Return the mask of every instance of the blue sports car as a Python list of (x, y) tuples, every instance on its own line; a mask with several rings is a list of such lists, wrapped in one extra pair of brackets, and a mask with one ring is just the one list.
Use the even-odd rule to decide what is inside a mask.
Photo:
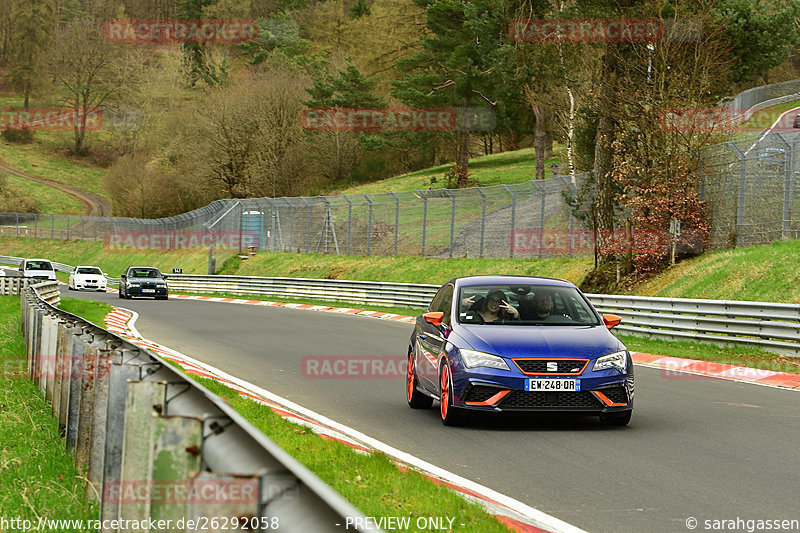
[(634, 392), (634, 371), (629, 351), (609, 330), (620, 322), (619, 316), (598, 313), (578, 288), (568, 281), (531, 276), (473, 276), (451, 279), (438, 290), (426, 313), (417, 318), (408, 349), (407, 400), (411, 408), (428, 408), (439, 399), (441, 420), (446, 425), (457, 425), (469, 412), (565, 412), (598, 415), (603, 424), (626, 425), (631, 418)]

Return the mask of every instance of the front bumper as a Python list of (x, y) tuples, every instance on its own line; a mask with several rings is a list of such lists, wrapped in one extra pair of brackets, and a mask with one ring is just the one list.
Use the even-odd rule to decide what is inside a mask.
[(497, 376), (500, 372), (487, 369), (471, 369), (453, 380), (454, 406), (466, 409), (495, 412), (546, 411), (569, 411), (595, 413), (600, 413), (629, 410), (633, 408), (634, 390), (634, 372), (625, 374), (609, 371), (591, 372), (586, 375), (575, 376), (579, 383), (579, 391), (525, 391), (525, 384), (529, 379), (544, 378), (548, 376)]
[(160, 287), (134, 286), (129, 286), (125, 288), (127, 294), (133, 297), (164, 297), (168, 296), (168, 292), (167, 288), (163, 287), (159, 288)]

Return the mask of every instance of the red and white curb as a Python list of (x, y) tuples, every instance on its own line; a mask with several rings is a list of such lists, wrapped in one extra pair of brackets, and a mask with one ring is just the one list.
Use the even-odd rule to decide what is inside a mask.
[(634, 364), (660, 369), (666, 379), (683, 379), (690, 375), (721, 379), (759, 385), (800, 391), (800, 374), (796, 374), (736, 365), (695, 360), (644, 353), (632, 353)]
[(416, 318), (396, 314), (383, 312), (362, 310), (353, 308), (345, 308), (320, 305), (254, 300), (230, 298), (201, 296), (194, 295), (172, 294), (169, 299), (180, 299), (206, 301), (239, 304), (289, 308), (316, 311), (320, 311), (351, 315), (410, 323), (414, 322)]
[(514, 531), (526, 533), (553, 532), (585, 533), (578, 528), (502, 494), (422, 460), (279, 396), (174, 350), (142, 338), (134, 326), (139, 314), (132, 311), (115, 307), (106, 317), (107, 329), (136, 344), (153, 351), (165, 359), (176, 362), (188, 373), (214, 380), (261, 404), (269, 407), (283, 418), (308, 427), (325, 439), (336, 440), (362, 453), (380, 452), (391, 458), (400, 470), (413, 470), (428, 478), (436, 484), (447, 486), (469, 501), (477, 503), (483, 507), (500, 522)]

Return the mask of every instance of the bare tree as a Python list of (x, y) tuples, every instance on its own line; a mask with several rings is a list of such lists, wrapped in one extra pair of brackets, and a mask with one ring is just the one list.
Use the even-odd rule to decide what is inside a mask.
[(104, 40), (102, 24), (91, 18), (85, 17), (70, 21), (57, 31), (50, 59), (50, 65), (55, 79), (64, 96), (63, 102), (72, 109), (74, 120), (73, 129), (74, 135), (73, 152), (80, 155), (86, 153), (87, 114), (98, 109), (118, 88), (122, 80), (115, 76), (114, 64), (121, 58), (120, 48)]

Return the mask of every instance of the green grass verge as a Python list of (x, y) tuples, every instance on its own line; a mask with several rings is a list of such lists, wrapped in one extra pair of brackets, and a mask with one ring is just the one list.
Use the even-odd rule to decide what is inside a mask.
[(87, 500), (84, 475), (75, 467), (73, 455), (65, 450), (63, 439), (59, 434), (57, 421), (51, 416), (51, 408), (43, 399), (37, 385), (26, 377), (19, 377), (16, 371), (25, 360), (25, 349), (20, 328), (20, 301), (18, 296), (1, 296), (0, 301), (0, 370), (3, 374), (0, 384), (0, 512), (5, 519), (18, 518), (32, 521), (36, 524), (39, 518), (84, 520), (97, 519), (100, 506)]
[[(66, 184), (110, 198), (103, 184), (107, 170), (67, 156), (67, 148), (73, 143), (73, 131), (49, 131), (35, 130), (33, 143), (27, 144), (13, 144), (0, 140), (0, 158), (12, 166), (35, 176)], [(22, 108), (22, 98), (5, 96), (0, 98), (0, 106), (5, 107)], [(89, 132), (87, 136), (90, 145), (97, 144), (99, 140), (108, 135), (108, 131), (102, 130), (98, 132)], [(63, 104), (56, 102), (35, 102), (30, 107), (51, 107), (62, 108)]]
[(318, 254), (291, 254), (278, 252), (260, 253), (241, 263), (236, 271), (236, 275), (249, 275), (360, 280), (411, 283), (441, 284), (454, 277), (468, 275), (501, 274), (531, 275), (560, 278), (579, 283), (593, 267), (593, 260), (585, 256), (545, 259), (475, 259), (465, 258), (443, 259), (408, 256), (375, 257), (355, 256), (341, 256)]
[(85, 319), (97, 326), (104, 328), (106, 327), (105, 316), (113, 310), (112, 306), (104, 302), (80, 299), (68, 297), (62, 297), (59, 306), (62, 310)]
[(38, 204), (39, 213), (68, 214), (83, 214), (83, 206), (78, 200), (66, 193), (48, 185), (23, 178), (11, 174), (5, 173), (8, 185), (11, 190), (34, 198)]
[[(41, 257), (74, 266), (81, 265), (89, 265), (98, 266), (111, 277), (119, 277), (126, 267), (133, 265), (155, 266), (165, 273), (171, 273), (173, 268), (182, 268), (184, 273), (207, 274), (208, 249), (163, 250), (108, 247), (101, 242), (40, 239), (17, 237), (0, 237), (0, 254), (19, 257)], [(219, 266), (232, 256), (236, 256), (236, 251), (222, 251), (215, 254)]]
[(283, 449), (305, 466), (367, 516), (412, 517), (407, 532), (430, 531), (416, 527), (417, 517), (446, 517), (454, 519), (451, 531), (508, 532), (508, 528), (501, 524), (478, 505), (467, 501), (448, 488), (434, 483), (417, 472), (400, 470), (389, 458), (380, 453), (365, 455), (339, 442), (324, 439), (307, 428), (284, 419), (269, 408), (239, 394), (213, 380), (188, 375), (227, 401), (232, 407)]
[[(523, 183), (535, 178), (535, 157), (533, 147), (505, 152), (470, 159), (469, 164), (470, 179), (482, 186)], [(449, 163), (366, 184), (355, 186), (337, 192), (334, 194), (361, 194), (423, 190), (430, 186), (430, 177), (436, 177), (437, 181), (432, 188), (443, 188), (443, 176), (450, 170), (453, 164)], [(553, 150), (553, 156), (545, 162), (545, 178), (552, 177), (551, 163), (561, 162), (566, 153), (566, 147), (556, 143)]]
[(641, 295), (683, 298), (718, 299), (794, 303), (800, 303), (800, 270), (797, 265), (800, 254), (800, 240), (774, 242), (772, 244), (711, 252), (680, 263), (633, 289), (630, 293)]

